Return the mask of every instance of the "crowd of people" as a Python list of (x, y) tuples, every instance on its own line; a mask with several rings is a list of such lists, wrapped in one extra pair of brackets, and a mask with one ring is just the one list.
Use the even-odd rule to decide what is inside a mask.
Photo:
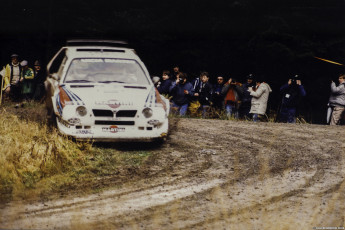
[[(1, 92), (1, 96), (4, 94), (11, 98), (12, 101), (19, 102), (31, 100), (35, 100), (39, 101), (44, 95), (44, 83), (46, 75), (41, 69), (41, 65), (39, 60), (36, 60), (33, 64), (33, 68), (29, 67), (29, 64), (27, 60), (23, 60), (19, 63), (19, 56), (16, 54), (12, 54), (10, 63), (5, 65), (0, 72)], [(16, 107), (19, 107), (19, 104), (16, 104)]]
[[(263, 79), (252, 74), (247, 75), (245, 82), (242, 83), (232, 77), (225, 79), (225, 76), (217, 76), (215, 85), (210, 83), (210, 77), (209, 73), (205, 71), (201, 72), (199, 76), (194, 79), (189, 79), (186, 73), (182, 72), (178, 66), (174, 66), (173, 71), (164, 70), (161, 77), (153, 77), (152, 79), (159, 93), (170, 98), (171, 104), (171, 112), (184, 117), (188, 114), (191, 104), (196, 105), (203, 118), (209, 117), (212, 110), (229, 118), (259, 121), (267, 120), (266, 112), (269, 96), (272, 90), (269, 84)], [(19, 56), (16, 54), (12, 54), (10, 63), (4, 66), (0, 72), (1, 92), (1, 96), (5, 93), (12, 101), (19, 102), (30, 100), (41, 100), (44, 96), (44, 82), (47, 75), (41, 70), (41, 65), (39, 60), (34, 61), (32, 69), (26, 59), (19, 62)], [(306, 96), (306, 92), (298, 75), (294, 75), (279, 89), (282, 97), (277, 116), (279, 122), (296, 123), (296, 112), (301, 99)], [(331, 125), (338, 125), (344, 116), (345, 106), (345, 74), (339, 75), (339, 84), (332, 82), (327, 114), (327, 123)], [(21, 104), (16, 104), (17, 108)]]
[[(215, 85), (209, 82), (210, 76), (208, 72), (201, 72), (197, 78), (188, 80), (186, 73), (180, 71), (179, 67), (175, 66), (172, 72), (164, 70), (161, 78), (157, 77), (153, 79), (157, 89), (162, 94), (171, 98), (172, 112), (181, 116), (187, 115), (189, 106), (197, 103), (203, 118), (209, 117), (213, 110), (220, 114), (224, 114), (229, 118), (241, 119), (257, 121), (267, 120), (266, 113), (269, 96), (272, 90), (269, 84), (263, 79), (252, 74), (246, 75), (246, 81), (241, 83), (232, 77), (227, 79), (223, 76), (217, 76)], [(306, 91), (299, 76), (295, 75), (289, 79), (286, 83), (280, 87), (280, 94), (282, 98), (279, 107), (276, 122), (296, 123), (297, 109), (301, 101), (306, 95)], [(339, 83), (338, 87), (333, 81), (331, 84), (331, 95), (329, 100), (327, 118), (327, 123), (331, 125), (339, 125), (344, 118), (345, 104), (345, 75), (341, 74), (339, 78)]]

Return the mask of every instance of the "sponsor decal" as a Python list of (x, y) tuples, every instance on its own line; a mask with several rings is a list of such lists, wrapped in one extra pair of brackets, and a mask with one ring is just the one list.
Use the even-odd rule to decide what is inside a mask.
[(72, 92), (63, 85), (60, 85), (59, 88), (59, 92), (57, 96), (56, 97), (56, 106), (58, 111), (61, 116), (62, 114), (63, 108), (67, 105), (74, 105), (75, 103), (78, 105), (83, 105), (85, 104), (76, 94)]
[(120, 107), (121, 106), (130, 106), (134, 104), (131, 102), (121, 102), (115, 99), (110, 99), (112, 100), (104, 101), (96, 101), (95, 104), (98, 105), (106, 105), (113, 109), (116, 109)]
[(68, 123), (71, 124), (79, 124), (80, 123), (80, 119), (78, 118), (70, 118), (69, 120), (68, 118)]
[(156, 125), (160, 123), (160, 121), (158, 120), (149, 120), (148, 123), (150, 125)]
[(121, 128), (115, 125), (108, 127), (103, 127), (102, 130), (104, 132), (108, 132), (112, 133), (123, 132), (125, 131), (125, 128)]
[(76, 134), (92, 134), (94, 133), (90, 130), (78, 130), (77, 129)]
[(107, 104), (107, 105), (113, 109), (119, 108), (121, 105), (119, 101), (115, 100), (109, 100)]

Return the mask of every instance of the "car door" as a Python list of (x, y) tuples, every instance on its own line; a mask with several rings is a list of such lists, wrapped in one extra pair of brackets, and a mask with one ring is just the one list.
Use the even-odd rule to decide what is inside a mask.
[(52, 98), (57, 91), (58, 91), (59, 83), (62, 77), (62, 74), (64, 66), (67, 60), (66, 52), (66, 48), (63, 48), (59, 50), (59, 51), (51, 60), (48, 64), (47, 66), (47, 70), (48, 76), (46, 81), (45, 82), (45, 87), (47, 96), (46, 99), (46, 105), (48, 110), (48, 114), (51, 114), (53, 111), (53, 107)]

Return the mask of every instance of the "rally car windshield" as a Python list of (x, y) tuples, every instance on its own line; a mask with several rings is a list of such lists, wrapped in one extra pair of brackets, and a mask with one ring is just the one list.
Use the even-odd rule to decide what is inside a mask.
[(148, 85), (149, 81), (140, 65), (134, 60), (120, 59), (98, 58), (94, 59), (86, 58), (79, 59), (74, 59), (71, 63), (68, 69), (64, 82), (67, 83), (118, 83), (133, 84)]

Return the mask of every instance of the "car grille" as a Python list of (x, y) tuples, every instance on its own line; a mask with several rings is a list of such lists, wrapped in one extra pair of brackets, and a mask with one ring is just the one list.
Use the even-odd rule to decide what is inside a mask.
[(135, 122), (133, 121), (106, 121), (96, 120), (95, 123), (95, 125), (124, 125), (131, 126), (135, 125)]
[[(99, 110), (96, 109), (92, 110), (95, 117), (114, 117), (114, 115), (113, 111), (109, 110)], [(135, 117), (137, 110), (121, 110), (116, 112), (116, 117)]]

